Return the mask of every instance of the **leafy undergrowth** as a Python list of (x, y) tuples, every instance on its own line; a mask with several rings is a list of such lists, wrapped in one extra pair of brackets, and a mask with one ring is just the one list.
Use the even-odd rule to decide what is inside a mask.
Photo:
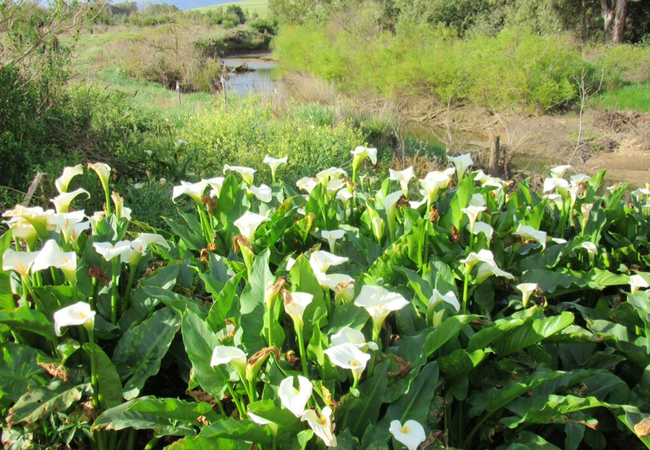
[(649, 189), (627, 193), (627, 186), (602, 187), (604, 174), (563, 176), (568, 167), (556, 168), (544, 184), (544, 195), (531, 190), (526, 180), (516, 185), (468, 169), (470, 156), (458, 157), (450, 170), (420, 174), (419, 184), (409, 168), (379, 183), (357, 175), (364, 157), (376, 162), (376, 150), (357, 148), (350, 175), (335, 167), (297, 181), (298, 189), (275, 178), (284, 174), (281, 160), (268, 159), (274, 183), (256, 187), (253, 169), (224, 166), (224, 175), (174, 187), (172, 199), (191, 198), (197, 213), (178, 212), (181, 218), (167, 218), (168, 233), (130, 219), (130, 211), (116, 193), (110, 196), (110, 166), (89, 165), (99, 176), (106, 198), (106, 209), (90, 216), (67, 209), (83, 189), (67, 194), (69, 180), (84, 168), (68, 168), (57, 182), (56, 212), (18, 206), (4, 213), (12, 227), (0, 238), (3, 266), (0, 275), (0, 386), (5, 448), (91, 445), (99, 449), (308, 448), (546, 448), (608, 448), (649, 446), (650, 396), (646, 368), (650, 362), (648, 281)]
[(650, 82), (643, 84), (639, 84), (627, 85), (605, 94), (598, 96), (595, 101), (606, 108), (622, 111), (634, 111), (640, 113), (650, 113)]

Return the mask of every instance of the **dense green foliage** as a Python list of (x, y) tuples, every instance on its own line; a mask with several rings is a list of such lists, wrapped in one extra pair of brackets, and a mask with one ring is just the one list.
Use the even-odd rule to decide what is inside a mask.
[[(6, 212), (14, 227), (0, 238), (3, 270), (0, 274), (0, 374), (0, 404), (9, 426), (2, 441), (17, 446), (28, 439), (38, 446), (94, 444), (99, 449), (188, 448), (250, 449), (252, 445), (281, 449), (333, 447), (351, 449), (416, 447), (470, 449), (570, 449), (650, 446), (646, 424), (650, 415), (650, 397), (644, 372), (648, 366), (649, 243), (641, 237), (650, 233), (650, 191), (641, 188), (625, 200), (627, 185), (603, 189), (604, 174), (562, 176), (568, 167), (554, 169), (541, 197), (526, 180), (513, 187), (479, 172), (468, 172), (469, 154), (455, 159), (456, 169), (429, 173), (417, 183), (406, 173), (373, 185), (357, 177), (364, 157), (375, 158), (372, 149), (355, 149), (352, 177), (334, 167), (301, 184), (301, 193), (282, 181), (263, 187), (246, 167), (232, 168), (233, 174), (174, 187), (174, 198), (191, 197), (197, 212), (166, 219), (172, 231), (147, 234), (127, 230), (155, 231), (144, 224), (128, 221), (128, 211), (117, 195), (85, 226), (83, 213), (69, 213), (58, 203), (58, 213), (18, 207)], [(82, 185), (102, 185), (108, 200), (110, 166), (93, 165), (100, 177)], [(283, 181), (288, 171), (280, 165), (277, 178)], [(71, 232), (77, 222), (90, 230)], [(301, 389), (292, 387), (298, 375)]]

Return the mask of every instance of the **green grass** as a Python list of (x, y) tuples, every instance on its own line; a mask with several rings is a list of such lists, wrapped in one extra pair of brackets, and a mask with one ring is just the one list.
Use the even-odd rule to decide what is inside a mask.
[(650, 83), (644, 83), (624, 86), (613, 91), (596, 97), (595, 101), (606, 108), (611, 109), (629, 111), (635, 111), (641, 113), (645, 113), (650, 112)]
[(241, 0), (243, 1), (230, 2), (201, 8), (197, 8), (196, 11), (207, 11), (211, 9), (221, 8), (225, 8), (230, 5), (237, 5), (241, 7), (244, 11), (248, 10), (249, 14), (256, 13), (261, 17), (267, 17), (269, 9), (268, 0)]

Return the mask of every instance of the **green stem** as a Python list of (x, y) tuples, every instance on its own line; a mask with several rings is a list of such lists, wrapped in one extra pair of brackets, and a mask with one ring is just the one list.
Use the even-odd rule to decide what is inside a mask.
[(212, 242), (211, 235), (211, 231), (209, 227), (207, 218), (204, 210), (201, 203), (197, 203), (197, 207), (200, 218), (201, 227), (203, 236), (207, 243)]
[(226, 385), (229, 392), (235, 404), (240, 415), (240, 418), (245, 418), (246, 416), (245, 411), (241, 403), (241, 401), (239, 397), (235, 391), (231, 383), (227, 378), (226, 381)]
[(470, 269), (468, 265), (466, 265), (465, 270), (464, 284), (463, 291), (463, 298), (462, 313), (465, 314), (467, 313), (468, 295), (469, 277), (470, 273)]
[(110, 195), (108, 186), (105, 186), (104, 189), (106, 206), (106, 210), (107, 216), (111, 215), (112, 213), (112, 208)]
[(120, 267), (120, 263), (118, 257), (114, 257), (112, 261), (112, 280), (111, 303), (111, 323), (116, 325), (117, 319), (118, 297), (118, 290), (117, 281), (118, 271)]
[(295, 328), (297, 335), (299, 347), (301, 361), (302, 371), (304, 377), (308, 378), (308, 371), (307, 358), (303, 333), (303, 327), (296, 325)]
[(96, 307), (99, 288), (99, 281), (97, 278), (93, 278), (92, 282), (93, 286), (93, 292), (90, 305), (92, 310), (96, 311)]
[(160, 438), (158, 438), (154, 436), (146, 445), (144, 448), (144, 450), (153, 450), (155, 447), (159, 439)]
[(462, 446), (464, 449), (468, 448), (469, 444), (471, 444), (473, 437), (475, 434), (485, 422), (492, 414), (491, 412), (490, 414), (486, 414), (474, 427), (471, 431), (468, 436), (465, 440)]
[(270, 308), (267, 308), (265, 312), (264, 319), (264, 325), (267, 331), (267, 335), (268, 345), (269, 347), (273, 347), (272, 331), (271, 324), (271, 312)]
[(129, 431), (127, 443), (127, 450), (132, 450), (134, 449), (136, 433), (135, 429), (130, 429)]
[[(129, 276), (127, 284), (127, 288), (122, 302), (121, 310), (122, 314), (129, 306), (131, 289), (133, 285), (136, 273), (137, 267), (137, 263), (129, 264), (130, 273), (129, 271)], [(139, 262), (139, 257), (138, 260)]]
[(257, 394), (256, 392), (254, 380), (250, 379), (248, 383), (248, 393), (250, 402), (254, 402), (257, 401)]

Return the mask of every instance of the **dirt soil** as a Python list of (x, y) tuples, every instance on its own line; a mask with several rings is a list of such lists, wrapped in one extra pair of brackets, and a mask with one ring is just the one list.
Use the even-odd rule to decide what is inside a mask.
[(650, 114), (601, 110), (590, 110), (583, 115), (581, 132), (580, 116), (576, 111), (561, 115), (527, 116), (518, 114), (502, 115), (485, 112), (481, 114), (476, 111), (468, 112), (456, 112), (457, 116), (452, 119), (436, 117), (437, 126), (451, 127), (451, 133), (441, 134), (457, 136), (451, 148), (458, 152), (468, 148), (486, 163), (495, 136), (500, 136), (501, 146), (512, 157), (510, 165), (513, 172), (522, 171), (528, 175), (546, 177), (548, 166), (571, 163), (576, 171), (591, 174), (603, 169), (607, 170), (606, 178), (610, 183), (625, 182), (637, 187), (650, 183)]

